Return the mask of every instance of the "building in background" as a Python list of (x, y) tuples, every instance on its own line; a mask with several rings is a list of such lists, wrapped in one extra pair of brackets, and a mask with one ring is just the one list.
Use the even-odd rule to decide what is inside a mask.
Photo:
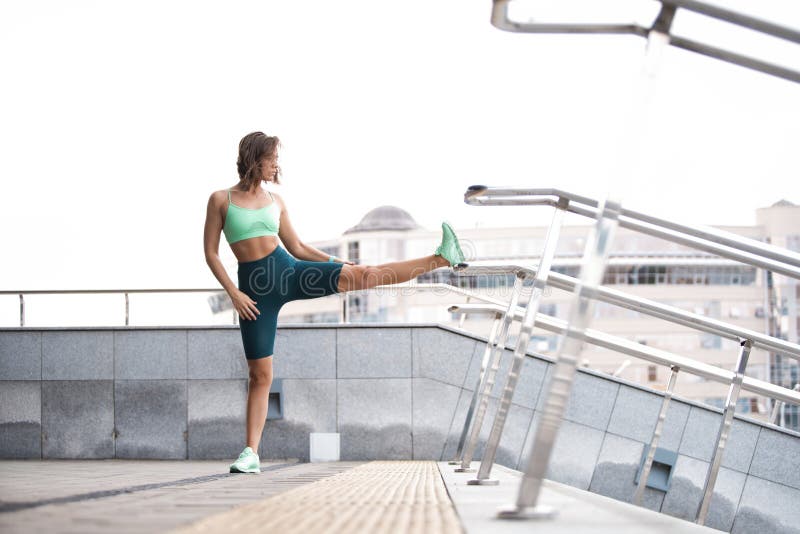
[[(609, 287), (798, 343), (797, 285), (796, 280), (621, 228), (616, 233), (604, 282)], [(280, 323), (317, 322), (339, 322), (346, 305), (350, 322), (443, 323), (488, 336), (491, 319), (463, 318), (447, 311), (448, 305), (464, 302), (465, 298), (444, 288), (385, 287), (306, 301), (293, 301), (281, 308)], [(433, 231), (420, 227), (409, 213), (399, 207), (382, 206), (369, 211), (360, 221), (337, 238), (310, 243), (320, 250), (364, 264), (392, 262), (431, 254), (440, 241), (441, 229)], [(591, 328), (727, 369), (735, 368), (740, 346), (736, 342), (597, 301)], [(543, 248), (547, 227), (521, 227), (457, 229), (466, 254), (470, 259), (535, 265)], [(726, 226), (719, 229), (800, 252), (800, 207), (783, 200), (770, 207), (757, 210), (756, 226)], [(582, 365), (655, 388), (665, 388), (670, 369), (586, 344), (581, 356)], [(444, 267), (417, 277), (417, 283), (434, 283), (465, 288), (472, 292), (508, 300), (514, 276), (461, 276)], [(790, 388), (800, 381), (797, 360), (753, 348), (746, 374)], [(579, 224), (563, 226), (553, 270), (578, 278), (580, 261), (590, 226)], [(727, 391), (727, 386), (684, 373), (677, 382), (676, 393), (686, 398), (722, 407)], [(539, 311), (566, 320), (571, 294), (553, 288), (543, 299)], [(742, 392), (737, 411), (765, 420), (771, 407), (768, 400)], [(536, 330), (529, 348), (555, 357), (559, 336)], [(797, 406), (783, 407), (784, 426), (799, 429)], [(508, 344), (515, 344), (518, 327), (511, 330)]]

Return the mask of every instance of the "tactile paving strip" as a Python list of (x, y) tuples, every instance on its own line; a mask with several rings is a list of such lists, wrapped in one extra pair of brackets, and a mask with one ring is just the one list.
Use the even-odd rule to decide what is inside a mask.
[(211, 516), (171, 531), (172, 534), (187, 534), (211, 532), (330, 533), (445, 533), (450, 534), (464, 532), (440, 475), (436, 463), (428, 461), (375, 461), (272, 497)]

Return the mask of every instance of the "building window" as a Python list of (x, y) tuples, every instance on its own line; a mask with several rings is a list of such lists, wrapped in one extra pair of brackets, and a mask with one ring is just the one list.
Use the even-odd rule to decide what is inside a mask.
[(348, 259), (356, 264), (360, 264), (359, 246), (359, 242), (356, 241), (348, 243)]
[(657, 367), (654, 365), (649, 365), (648, 368), (648, 381), (651, 382), (655, 382), (657, 379)]
[(708, 333), (702, 333), (701, 336), (701, 347), (705, 349), (721, 349), (722, 341), (720, 336)]

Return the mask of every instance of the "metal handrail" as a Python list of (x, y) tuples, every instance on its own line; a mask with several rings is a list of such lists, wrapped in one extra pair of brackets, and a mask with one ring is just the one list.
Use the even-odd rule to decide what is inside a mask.
[(661, 4), (661, 8), (656, 18), (649, 28), (636, 24), (598, 24), (519, 22), (511, 20), (508, 16), (508, 6), (513, 0), (493, 0), (493, 7), (490, 20), (492, 25), (504, 31), (530, 33), (615, 34), (627, 34), (648, 38), (655, 33), (667, 36), (667, 42), (675, 47), (781, 78), (786, 80), (800, 83), (800, 72), (792, 69), (676, 35), (670, 33), (671, 26), (678, 9), (684, 9), (793, 43), (800, 43), (800, 31), (720, 7), (693, 0), (658, 0)]
[[(755, 347), (784, 354), (800, 360), (800, 345), (751, 330), (739, 327), (725, 322), (682, 310), (675, 307), (601, 286), (596, 288), (587, 288), (586, 292), (598, 300), (678, 324), (737, 341), (741, 338), (750, 339)], [(536, 273), (535, 267), (515, 265), (483, 265), (471, 263), (455, 267), (454, 271), (466, 274), (512, 274), (523, 272), (533, 277)], [(574, 290), (579, 281), (575, 278), (558, 273), (550, 273), (547, 285), (570, 292)]]
[[(59, 290), (0, 290), (0, 295), (20, 295), (20, 327), (24, 327), (25, 320), (24, 295), (39, 294), (124, 294), (126, 298), (125, 305), (125, 325), (129, 325), (129, 302), (127, 298), (127, 294), (146, 293), (224, 293), (222, 288), (217, 287), (213, 288), (172, 288), (106, 289), (81, 289)], [(424, 289), (442, 289), (487, 303), (498, 304), (505, 304), (502, 300), (484, 296), (453, 285), (442, 283), (418, 283), (414, 280), (397, 284), (388, 284), (376, 286), (372, 288), (343, 293), (339, 293), (340, 298), (344, 300), (340, 312), (340, 323), (349, 323), (349, 307), (347, 294), (369, 291), (376, 289), (395, 289), (399, 287), (406, 287)], [(233, 324), (236, 324), (236, 310), (232, 309), (234, 316)]]
[[(521, 481), (516, 504), (497, 513), (498, 518), (553, 517), (555, 510), (537, 503), (541, 487), (570, 392), (582, 343), (586, 342), (671, 367), (673, 374), (670, 382), (674, 387), (674, 378), (679, 369), (727, 384), (729, 388), (713, 456), (707, 472), (703, 498), (697, 514), (697, 523), (705, 522), (740, 390), (745, 389), (782, 401), (800, 405), (800, 395), (785, 388), (744, 376), (754, 339), (765, 348), (797, 357), (798, 347), (756, 332), (742, 330), (721, 321), (711, 321), (675, 308), (601, 287), (614, 228), (623, 227), (792, 277), (800, 280), (800, 255), (724, 232), (681, 225), (621, 208), (618, 203), (601, 203), (589, 198), (554, 189), (504, 188), (472, 186), (464, 194), (465, 203), (473, 205), (550, 205), (557, 211), (568, 211), (597, 220), (585, 250), (580, 281), (561, 275), (549, 286), (560, 286), (573, 292), (570, 321), (561, 321), (548, 317), (536, 317), (533, 324), (563, 335), (552, 379), (545, 394), (545, 408), (537, 429), (533, 450)], [(694, 328), (737, 339), (740, 349), (735, 371), (729, 371), (589, 329), (592, 302), (603, 300)], [(484, 267), (484, 272), (516, 273), (539, 278), (540, 274), (517, 266)], [(509, 403), (513, 397), (517, 377), (509, 373), (501, 403)], [(507, 312), (526, 324), (530, 323), (528, 309), (523, 316), (517, 306)], [(659, 421), (666, 415), (670, 394), (665, 396), (659, 416)], [(651, 442), (651, 449), (657, 446), (661, 427), (657, 424)], [(641, 478), (635, 495), (640, 501), (646, 479)], [(504, 415), (498, 411), (494, 426), (502, 429)], [(648, 472), (653, 455), (649, 453), (642, 471)], [(489, 306), (481, 310), (497, 314), (497, 307)], [(462, 272), (469, 270), (468, 264), (455, 267)], [(553, 279), (545, 270), (543, 278), (545, 283)], [(468, 306), (456, 307), (450, 309), (468, 312)], [(493, 450), (484, 454), (491, 458)]]
[[(619, 226), (714, 254), (795, 278), (800, 280), (800, 254), (782, 249), (778, 247), (715, 229), (678, 224), (622, 208), (619, 217)], [(464, 196), (465, 202), (470, 205), (547, 205), (558, 208), (561, 203), (567, 211), (596, 220), (599, 216), (598, 201), (587, 197), (552, 188), (525, 188), (491, 187), (480, 185), (473, 185), (468, 188)]]
[[(730, 384), (736, 374), (732, 371), (669, 352), (592, 329), (586, 329), (585, 334), (579, 338), (590, 344), (622, 353), (667, 367), (678, 366), (681, 370), (719, 383)], [(800, 393), (768, 382), (745, 376), (742, 388), (754, 393), (792, 404), (800, 405)], [(567, 321), (538, 312), (534, 326), (558, 334), (566, 334), (568, 330)], [(473, 304), (450, 305), (449, 311), (459, 313), (484, 313), (489, 314), (502, 313), (506, 310), (502, 306)], [(525, 310), (518, 306), (514, 314), (514, 320), (522, 320)]]

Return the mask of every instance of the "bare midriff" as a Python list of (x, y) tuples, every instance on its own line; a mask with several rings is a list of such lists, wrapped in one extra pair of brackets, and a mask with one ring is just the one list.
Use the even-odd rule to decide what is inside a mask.
[(256, 260), (265, 257), (274, 251), (279, 245), (279, 240), (277, 236), (261, 236), (238, 241), (230, 244), (232, 251), (239, 262), (247, 262)]

